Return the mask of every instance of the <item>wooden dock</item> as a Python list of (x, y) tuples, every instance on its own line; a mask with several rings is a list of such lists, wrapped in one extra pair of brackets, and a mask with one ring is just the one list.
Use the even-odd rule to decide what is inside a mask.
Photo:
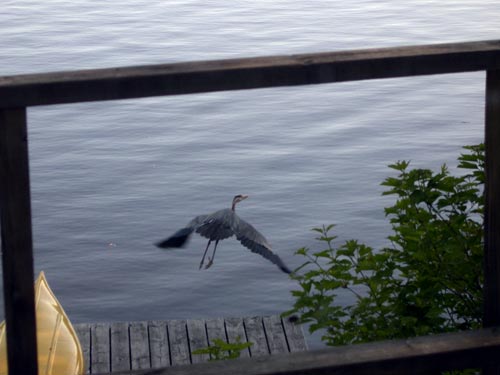
[(262, 317), (230, 318), (154, 321), (99, 323), (89, 323), (73, 324), (80, 340), (85, 360), (86, 373), (105, 373), (141, 369), (158, 368), (204, 362), (209, 361), (209, 356), (192, 354), (194, 350), (208, 346), (214, 339), (218, 338), (230, 343), (238, 341), (254, 343), (250, 348), (242, 351), (241, 357), (253, 357), (292, 352), (305, 351), (307, 347), (301, 326), (292, 323), (286, 318), (275, 315)]

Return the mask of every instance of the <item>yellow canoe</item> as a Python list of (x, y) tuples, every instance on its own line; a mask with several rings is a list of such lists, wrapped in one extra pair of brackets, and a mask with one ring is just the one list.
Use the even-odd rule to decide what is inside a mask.
[[(50, 288), (48, 284), (43, 271), (42, 270), (35, 284), (35, 301), (37, 329), (38, 371), (39, 375), (49, 375), (53, 374), (70, 375), (74, 375), (83, 374), (84, 370), (83, 353), (77, 336), (66, 314)], [(0, 375), (7, 375), (8, 371), (7, 364), (7, 350), (5, 321), (0, 324)]]

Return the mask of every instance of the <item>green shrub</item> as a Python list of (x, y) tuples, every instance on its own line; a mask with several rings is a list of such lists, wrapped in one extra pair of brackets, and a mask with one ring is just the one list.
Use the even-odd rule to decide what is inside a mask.
[[(329, 345), (337, 345), (407, 337), (475, 328), (481, 326), (483, 271), (483, 227), (484, 145), (465, 146), (467, 152), (459, 157), (458, 167), (467, 171), (463, 176), (453, 176), (444, 164), (437, 173), (427, 169), (409, 169), (409, 162), (401, 161), (389, 166), (399, 174), (395, 177), (389, 177), (381, 184), (389, 189), (382, 194), (396, 196), (396, 204), (384, 210), (392, 225), (393, 233), (389, 238), (392, 245), (377, 251), (355, 240), (336, 245), (336, 236), (331, 234), (334, 224), (313, 229), (318, 235), (317, 239), (322, 246), (322, 250), (300, 249), (295, 253), (305, 258), (305, 262), (292, 273), (300, 288), (292, 291), (295, 301), (293, 308), (283, 315), (298, 314), (300, 323), (309, 323), (311, 332), (322, 330), (322, 339)], [(352, 292), (354, 302), (347, 306), (337, 303), (339, 290)]]
[(228, 343), (220, 339), (214, 339), (212, 345), (207, 347), (195, 350), (191, 353), (198, 355), (209, 354), (210, 356), (209, 361), (235, 359), (240, 357), (241, 351), (250, 347), (254, 344), (251, 342), (242, 343), (239, 335), (235, 343)]

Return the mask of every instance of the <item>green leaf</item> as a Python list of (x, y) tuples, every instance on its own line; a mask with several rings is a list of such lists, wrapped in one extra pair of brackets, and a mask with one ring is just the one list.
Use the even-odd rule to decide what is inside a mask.
[(198, 349), (193, 351), (192, 354), (196, 355), (200, 355), (209, 354), (210, 356), (209, 361), (235, 359), (239, 357), (242, 350), (244, 350), (252, 346), (254, 342), (241, 342), (241, 337), (238, 336), (235, 343), (228, 343), (221, 339), (215, 338), (210, 346), (203, 348)]
[(388, 167), (399, 172), (399, 176), (386, 178), (382, 184), (389, 189), (382, 194), (394, 197), (393, 204), (384, 209), (393, 232), (388, 237), (389, 245), (375, 249), (356, 240), (349, 240), (337, 246), (333, 232), (337, 228), (332, 224), (314, 228), (320, 248), (313, 252), (306, 248), (299, 249), (296, 254), (304, 259), (291, 278), (299, 285), (291, 292), (294, 299), (293, 307), (285, 314), (298, 314), (300, 323), (308, 323), (311, 332), (321, 330), (326, 345), (340, 345), (476, 328), (481, 326), (483, 286), (483, 237), (482, 224), (484, 213), (484, 145), (464, 146), (465, 152), (458, 159), (460, 168), (467, 168), (467, 174), (454, 176), (444, 163), (435, 173), (429, 169), (409, 169), (409, 162), (399, 161)]

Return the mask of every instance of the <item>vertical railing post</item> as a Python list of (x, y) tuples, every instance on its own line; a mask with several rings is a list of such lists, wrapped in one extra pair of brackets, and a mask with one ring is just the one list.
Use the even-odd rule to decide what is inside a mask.
[(485, 265), (484, 306), (483, 326), (500, 326), (500, 70), (487, 71), (486, 81), (485, 139), (485, 172), (486, 176), (485, 189), (484, 238)]
[(16, 374), (37, 375), (36, 321), (35, 316), (33, 255), (32, 240), (30, 186), (29, 175), (29, 160), (27, 140), (27, 123), (26, 108), (0, 109), (0, 211), (3, 276), (9, 374)]
[[(485, 146), (485, 172), (486, 176), (485, 185), (484, 239), (484, 300), (483, 327), (500, 326), (500, 70), (486, 71)], [(500, 364), (483, 368), (483, 374), (487, 375), (500, 374)]]

